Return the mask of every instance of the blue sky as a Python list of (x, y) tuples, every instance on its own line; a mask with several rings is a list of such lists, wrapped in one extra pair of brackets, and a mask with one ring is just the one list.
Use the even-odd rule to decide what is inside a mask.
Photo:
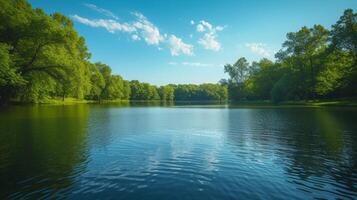
[(43, 8), (47, 13), (60, 12), (74, 19), (76, 29), (85, 38), (92, 56), (92, 62), (100, 61), (111, 66), (114, 73), (122, 75), (125, 79), (141, 81), (159, 85), (171, 83), (215, 83), (228, 76), (223, 73), (223, 64), (232, 63), (244, 55), (249, 61), (258, 60), (264, 57), (274, 59), (274, 52), (279, 50), (287, 32), (296, 31), (305, 25), (310, 26), (321, 24), (328, 28), (336, 22), (346, 8), (357, 9), (357, 0), (333, 0), (265, 1), (259, 0), (253, 1), (227, 0), (223, 1), (213, 0), (150, 0), (91, 0), (85, 1), (63, 0), (29, 0), (33, 7)]

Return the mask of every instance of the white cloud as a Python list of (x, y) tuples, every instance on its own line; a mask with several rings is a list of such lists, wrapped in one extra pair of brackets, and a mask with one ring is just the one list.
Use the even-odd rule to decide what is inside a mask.
[(143, 38), (147, 44), (152, 45), (157, 45), (165, 39), (160, 33), (159, 29), (149, 21), (148, 21), (146, 17), (141, 14), (136, 12), (132, 14), (137, 18), (135, 22), (129, 23), (121, 23), (115, 20), (109, 19), (105, 19), (91, 20), (77, 15), (71, 16), (74, 20), (86, 25), (93, 27), (100, 27), (105, 28), (108, 32), (112, 33), (119, 32), (126, 32), (130, 33), (134, 32), (137, 33), (132, 36), (132, 40), (137, 40)]
[(199, 39), (198, 43), (202, 45), (205, 49), (207, 49), (215, 51), (219, 51), (221, 49), (221, 45), (217, 40), (217, 35), (215, 34), (209, 33), (205, 33), (203, 37)]
[(118, 20), (118, 17), (110, 11), (99, 7), (93, 4), (83, 4), (87, 7), (93, 10), (103, 14), (108, 17), (110, 17), (114, 19)]
[(192, 20), (190, 21), (191, 25), (194, 25), (195, 24), (194, 20)]
[(262, 43), (246, 43), (245, 46), (250, 49), (250, 51), (254, 53), (262, 56), (269, 57), (271, 56), (273, 52), (268, 48), (266, 44)]
[(78, 16), (79, 15), (75, 15), (71, 17), (76, 21), (89, 26), (94, 27), (100, 27), (105, 28), (108, 32), (113, 33), (118, 31), (121, 32), (126, 32), (130, 33), (136, 31), (135, 27), (127, 23), (120, 23), (114, 20), (109, 19), (109, 20), (106, 19), (92, 20)]
[(204, 63), (196, 62), (182, 62), (182, 65), (189, 66), (204, 67), (213, 66), (213, 64)]
[(189, 44), (184, 43), (181, 38), (176, 37), (175, 35), (171, 35), (168, 40), (169, 48), (170, 46), (170, 51), (172, 56), (177, 56), (181, 54), (181, 53), (187, 55), (193, 55), (193, 46)]
[(212, 30), (213, 26), (209, 23), (203, 20), (201, 20), (200, 23), (202, 25), (205, 27), (210, 31)]
[(194, 62), (183, 62), (179, 63), (175, 62), (170, 62), (167, 64), (175, 66), (179, 65), (186, 66), (201, 67), (208, 67), (215, 66), (219, 66), (221, 65), (216, 65), (208, 63)]
[[(189, 55), (193, 55), (193, 45), (185, 43), (179, 38), (174, 35), (161, 34), (159, 28), (149, 21), (143, 14), (137, 12), (131, 13), (135, 18), (135, 20), (131, 22), (126, 22), (122, 23), (117, 20), (109, 19), (95, 19), (93, 20), (76, 15), (72, 16), (73, 20), (86, 25), (93, 27), (106, 29), (109, 33), (115, 33), (120, 32), (129, 33), (133, 41), (137, 41), (141, 40), (145, 41), (148, 45), (152, 45), (159, 46), (160, 44), (164, 43), (168, 44), (172, 56), (177, 56), (182, 54)], [(158, 50), (162, 50), (162, 48), (158, 46)]]
[(205, 31), (205, 27), (201, 24), (198, 24), (196, 28), (197, 32), (204, 32)]
[(203, 46), (203, 48), (210, 50), (217, 51), (219, 51), (221, 48), (221, 44), (217, 41), (218, 36), (217, 32), (221, 31), (226, 27), (220, 26), (214, 26), (210, 23), (206, 21), (202, 20), (197, 24), (196, 28), (197, 32), (201, 32), (205, 34), (198, 40), (198, 43)]
[(160, 33), (159, 29), (148, 20), (145, 16), (140, 13), (136, 12), (134, 12), (133, 15), (137, 17), (137, 21), (133, 23), (133, 26), (137, 29), (138, 29), (142, 37), (143, 37), (147, 44), (152, 45), (157, 45), (164, 40), (164, 38)]

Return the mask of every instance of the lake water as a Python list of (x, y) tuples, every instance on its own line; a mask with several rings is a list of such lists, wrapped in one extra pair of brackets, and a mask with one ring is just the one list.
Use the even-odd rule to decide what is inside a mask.
[(315, 198), (336, 199), (357, 199), (357, 108), (255, 107), (212, 106), (140, 106), (132, 107), (116, 105), (74, 105), (72, 106), (14, 106), (0, 109), (0, 198), (45, 198), (58, 199), (62, 198), (77, 199), (226, 199), (310, 199)]

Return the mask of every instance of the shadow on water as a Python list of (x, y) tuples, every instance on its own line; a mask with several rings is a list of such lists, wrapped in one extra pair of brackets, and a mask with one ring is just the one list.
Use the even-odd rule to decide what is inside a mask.
[(75, 106), (15, 106), (8, 110), (6, 109), (2, 110), (0, 114), (0, 191), (1, 198), (7, 196), (13, 198), (29, 198), (48, 197), (55, 194), (58, 198), (75, 182), (74, 178), (85, 166), (87, 158), (85, 142), (87, 131), (88, 105), (77, 105)]

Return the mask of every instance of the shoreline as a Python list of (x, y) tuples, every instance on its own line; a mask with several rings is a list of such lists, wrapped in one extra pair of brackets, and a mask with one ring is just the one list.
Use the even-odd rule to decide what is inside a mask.
[(294, 101), (286, 101), (278, 103), (274, 103), (270, 101), (266, 100), (254, 101), (227, 101), (223, 102), (217, 101), (172, 101), (150, 100), (103, 100), (99, 102), (94, 100), (89, 100), (70, 98), (66, 98), (63, 102), (62, 99), (53, 99), (47, 100), (40, 102), (35, 103), (31, 102), (26, 102), (12, 101), (7, 104), (2, 106), (21, 105), (63, 105), (86, 104), (98, 104), (96, 105), (105, 104), (114, 104), (141, 105), (145, 104), (160, 105), (197, 105), (223, 105), (238, 106), (248, 106), (265, 107), (267, 106), (272, 107), (295, 106), (299, 106), (306, 107), (304, 106), (319, 107), (357, 107), (357, 99), (323, 100)]

